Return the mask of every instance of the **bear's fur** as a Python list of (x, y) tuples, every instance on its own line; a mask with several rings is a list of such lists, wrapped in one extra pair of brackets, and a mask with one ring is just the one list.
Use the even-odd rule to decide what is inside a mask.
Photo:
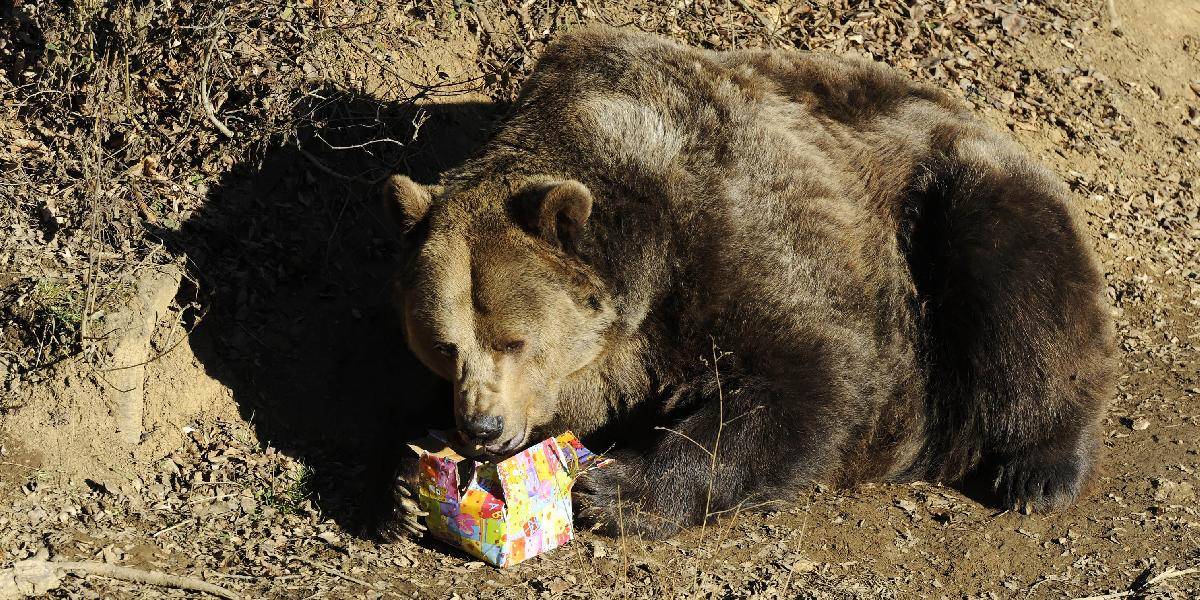
[[(1097, 423), (1111, 393), (1113, 344), (1102, 279), (1063, 185), (1006, 135), (995, 132), (946, 95), (869, 61), (813, 53), (770, 51), (711, 52), (681, 46), (647, 34), (584, 28), (560, 37), (547, 48), (505, 122), (474, 158), (445, 175), (436, 189), (394, 176), (387, 196), (404, 233), (404, 266), (398, 280), (409, 345), (427, 365), (452, 382), (459, 429), (473, 434), (485, 451), (502, 454), (570, 428), (617, 460), (576, 484), (575, 499), (581, 516), (614, 528), (619, 495), (625, 531), (661, 537), (739, 505), (785, 497), (807, 483), (983, 479), (1001, 504), (1048, 511), (1074, 502), (1094, 463)], [(412, 504), (398, 503), (396, 524), (413, 518)], [(401, 476), (400, 497), (413, 476), (410, 462)]]

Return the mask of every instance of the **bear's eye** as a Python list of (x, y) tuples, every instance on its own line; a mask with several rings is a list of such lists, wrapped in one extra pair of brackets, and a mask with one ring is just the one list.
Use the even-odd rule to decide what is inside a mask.
[(600, 310), (601, 306), (600, 299), (595, 295), (589, 295), (586, 301), (588, 306), (594, 311)]
[(442, 342), (438, 343), (435, 343), (433, 347), (438, 353), (449, 358), (454, 358), (457, 354), (457, 348), (454, 344)]
[(503, 344), (502, 349), (505, 353), (512, 354), (518, 353), (524, 349), (525, 345), (525, 340), (513, 340)]

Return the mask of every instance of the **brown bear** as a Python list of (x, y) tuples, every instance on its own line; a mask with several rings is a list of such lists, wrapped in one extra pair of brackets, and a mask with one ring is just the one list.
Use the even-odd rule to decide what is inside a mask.
[[(999, 505), (1049, 511), (1074, 502), (1095, 461), (1098, 423), (1111, 392), (1113, 341), (1101, 274), (1062, 184), (1006, 135), (994, 131), (948, 96), (871, 61), (806, 52), (697, 50), (643, 33), (587, 28), (561, 36), (547, 48), (505, 121), (476, 155), (429, 188), (395, 175), (386, 196), (403, 233), (398, 286), (408, 345), (429, 368), (452, 383), (457, 430), (486, 454), (503, 455), (568, 429), (617, 460), (579, 481), (574, 492), (578, 515), (614, 529), (619, 494), (624, 531), (665, 537), (745, 502), (769, 502), (813, 481), (843, 486), (865, 481), (986, 481)], [(415, 460), (408, 458), (398, 477), (392, 535), (422, 532), (411, 490)]]

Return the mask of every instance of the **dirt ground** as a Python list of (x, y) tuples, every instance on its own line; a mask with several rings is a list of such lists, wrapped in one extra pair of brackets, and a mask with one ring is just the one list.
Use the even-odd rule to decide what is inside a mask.
[[(953, 598), (1200, 598), (1200, 257), (1200, 3), (1195, 0), (849, 1), (681, 0), (677, 2), (399, 1), (129, 2), (0, 3), (0, 598), (9, 567), (33, 557), (92, 561), (201, 578), (250, 598), (556, 598), (560, 597)], [(444, 390), (408, 356), (387, 303), (394, 248), (375, 208), (375, 189), (382, 176), (397, 170), (429, 183), (480, 144), (549, 38), (569, 27), (599, 22), (651, 31), (708, 48), (777, 47), (865, 54), (950, 90), (1016, 138), (1069, 182), (1102, 258), (1121, 347), (1119, 386), (1105, 428), (1101, 475), (1077, 507), (1051, 516), (998, 512), (953, 489), (930, 484), (801, 489), (777, 511), (732, 516), (660, 544), (581, 533), (568, 547), (501, 571), (432, 542), (379, 545), (360, 535), (395, 443), (415, 434), (414, 424), (445, 417)], [(133, 443), (116, 430), (122, 392), (113, 380), (131, 366), (111, 363), (112, 323), (148, 273), (165, 265), (182, 268), (185, 282), (155, 321), (143, 366), (143, 430)], [(47, 583), (50, 597), (94, 598), (196, 597), (200, 594), (91, 575)]]

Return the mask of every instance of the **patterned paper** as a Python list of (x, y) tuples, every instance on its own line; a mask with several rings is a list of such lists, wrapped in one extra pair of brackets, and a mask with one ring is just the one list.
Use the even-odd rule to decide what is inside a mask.
[(573, 518), (570, 491), (574, 478), (584, 469), (600, 465), (595, 455), (585, 448), (570, 431), (555, 438), (547, 439), (498, 463), (477, 463), (458, 454), (443, 443), (437, 443), (438, 436), (412, 444), (421, 451), (418, 497), (421, 507), (428, 513), (426, 524), (431, 534), (499, 567), (509, 566), (564, 544), (573, 538)]

